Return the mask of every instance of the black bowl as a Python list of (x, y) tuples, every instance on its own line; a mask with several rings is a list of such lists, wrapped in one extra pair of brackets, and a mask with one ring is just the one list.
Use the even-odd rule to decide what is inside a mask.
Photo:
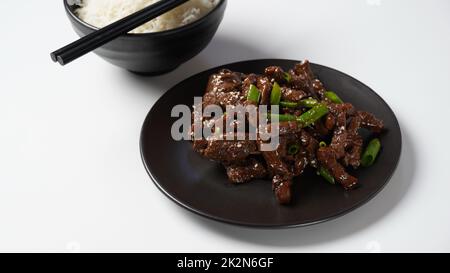
[[(219, 4), (208, 14), (193, 23), (174, 29), (160, 32), (140, 34), (129, 34), (123, 35), (96, 50), (95, 53), (107, 61), (113, 64), (136, 73), (151, 75), (156, 75), (170, 72), (202, 51), (209, 43), (215, 34), (223, 18), (227, 3), (227, 0), (221, 0)], [(74, 0), (63, 0), (65, 9), (74, 29), (79, 36), (84, 36), (98, 29), (84, 22), (76, 16), (74, 12), (79, 7)]]

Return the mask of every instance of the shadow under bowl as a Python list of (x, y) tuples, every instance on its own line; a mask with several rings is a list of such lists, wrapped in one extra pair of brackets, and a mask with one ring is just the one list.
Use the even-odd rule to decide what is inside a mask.
[[(227, 0), (221, 0), (215, 8), (206, 15), (193, 23), (175, 29), (164, 31), (151, 33), (135, 34), (125, 34), (97, 49), (95, 53), (110, 63), (138, 74), (147, 75), (160, 75), (174, 70), (180, 65), (194, 57), (198, 54), (207, 46), (214, 36), (223, 18), (227, 3)], [(99, 29), (90, 25), (78, 18), (74, 11), (80, 7), (75, 3), (78, 1), (63, 0), (66, 12), (76, 33), (81, 37), (89, 34)]]

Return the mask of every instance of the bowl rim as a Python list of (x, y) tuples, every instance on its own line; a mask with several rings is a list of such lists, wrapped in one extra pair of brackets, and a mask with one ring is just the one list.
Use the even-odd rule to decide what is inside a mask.
[[(227, 3), (227, 0), (218, 0), (220, 1), (213, 9), (203, 16), (195, 21), (186, 25), (181, 26), (176, 28), (162, 31), (155, 32), (141, 33), (130, 33), (124, 34), (118, 37), (137, 38), (141, 37), (162, 36), (169, 35), (191, 29), (201, 24), (209, 18), (212, 14), (217, 12), (221, 7)], [(82, 20), (71, 10), (71, 6), (68, 2), (70, 0), (63, 0), (64, 6), (66, 11), (76, 22), (93, 31), (100, 29)]]

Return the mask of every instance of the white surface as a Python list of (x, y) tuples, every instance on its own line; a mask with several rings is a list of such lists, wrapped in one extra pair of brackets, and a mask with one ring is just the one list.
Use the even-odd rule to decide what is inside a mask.
[[(205, 51), (173, 73), (157, 78), (140, 78), (108, 64), (92, 54), (63, 68), (50, 61), (49, 52), (76, 38), (65, 15), (60, 1), (3, 1), (0, 29), (2, 36), (0, 46), (1, 83), (0, 102), (0, 251), (169, 251), (232, 251), (247, 252), (292, 251), (332, 252), (339, 251), (450, 251), (450, 232), (449, 124), (445, 121), (450, 113), (450, 1), (389, 1), (385, 0), (299, 1), (283, 1), (231, 0), (224, 20), (215, 39)], [(180, 208), (160, 193), (147, 176), (140, 159), (138, 142), (141, 124), (152, 105), (168, 88), (190, 75), (220, 64), (246, 59), (275, 58), (307, 59), (344, 71), (372, 87), (389, 103), (399, 118), (404, 137), (403, 153), (399, 167), (390, 183), (378, 196), (363, 207), (337, 220), (316, 226), (286, 230), (258, 230), (235, 227), (206, 220)]]

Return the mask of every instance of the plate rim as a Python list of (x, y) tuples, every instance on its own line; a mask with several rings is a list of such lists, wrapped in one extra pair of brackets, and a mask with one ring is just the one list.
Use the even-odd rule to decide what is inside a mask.
[(169, 91), (199, 75), (209, 71), (218, 70), (226, 67), (243, 63), (254, 62), (302, 62), (300, 61), (291, 59), (269, 58), (263, 59), (251, 59), (224, 64), (195, 73), (169, 88), (153, 105), (147, 114), (141, 127), (139, 141), (139, 148), (141, 159), (146, 171), (153, 183), (165, 196), (181, 207), (189, 211), (205, 218), (230, 225), (252, 228), (265, 229), (285, 229), (305, 227), (319, 224), (334, 220), (352, 212), (368, 203), (384, 189), (391, 180), (397, 169), (403, 152), (403, 134), (397, 117), (391, 107), (377, 92), (367, 85), (350, 75), (339, 70), (320, 64), (311, 62), (312, 65), (328, 69), (346, 76), (358, 83), (371, 90), (387, 107), (394, 120), (394, 125), (398, 130), (400, 142), (399, 145), (399, 152), (395, 161), (396, 163), (390, 167), (389, 174), (386, 178), (381, 187), (372, 193), (366, 198), (354, 204), (350, 207), (338, 213), (326, 216), (318, 220), (303, 223), (281, 224), (257, 224), (229, 219), (204, 212), (189, 205), (184, 203), (168, 192), (160, 184), (151, 172), (151, 168), (146, 162), (143, 149), (143, 136), (146, 125), (151, 117), (153, 112), (164, 97), (169, 95)]

